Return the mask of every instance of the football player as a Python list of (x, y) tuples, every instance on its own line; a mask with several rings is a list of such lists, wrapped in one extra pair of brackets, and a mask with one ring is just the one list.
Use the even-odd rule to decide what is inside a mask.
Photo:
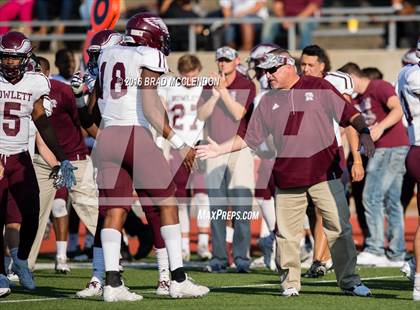
[[(93, 36), (88, 51), (89, 56), (88, 69), (82, 77), (78, 71), (74, 76), (71, 82), (73, 92), (75, 93), (80, 116), (84, 124), (89, 124), (93, 122), (99, 126), (101, 119), (100, 113), (96, 104), (92, 110), (92, 115), (87, 112), (87, 108), (83, 96), (83, 92), (85, 85), (90, 95), (89, 101), (96, 103), (97, 102), (94, 89), (98, 73), (98, 58), (102, 50), (121, 43), (122, 37), (118, 32), (111, 30), (102, 30)], [(153, 207), (153, 202), (141, 205), (144, 211), (148, 222), (151, 226), (153, 231), (153, 241), (157, 258), (159, 274), (159, 278), (156, 293), (158, 295), (169, 295), (169, 288), (170, 280), (168, 255), (160, 231), (160, 215), (157, 209)], [(99, 296), (103, 296), (103, 278), (105, 270), (103, 253), (100, 233), (103, 223), (103, 216), (99, 213), (97, 228), (95, 235), (93, 254), (93, 274), (91, 279), (83, 290), (77, 292), (75, 297), (84, 298)]]
[(159, 149), (155, 145), (149, 130), (150, 124), (177, 148), (185, 159), (184, 163), (191, 169), (194, 158), (194, 150), (187, 146), (179, 136), (175, 134), (169, 125), (164, 108), (157, 94), (157, 81), (161, 74), (167, 71), (166, 57), (169, 53), (169, 34), (166, 26), (160, 18), (152, 14), (140, 13), (129, 19), (126, 28), (125, 45), (116, 45), (103, 50), (98, 59), (99, 74), (95, 89), (104, 126), (93, 152), (98, 166), (98, 181), (100, 196), (100, 213), (105, 216), (101, 237), (105, 264), (106, 278), (103, 296), (105, 301), (134, 301), (141, 300), (142, 296), (129, 291), (121, 281), (118, 264), (120, 248), (121, 232), (128, 211), (131, 206), (131, 192), (134, 185), (144, 207), (151, 204), (160, 206), (161, 232), (168, 253), (171, 273), (170, 296), (176, 298), (203, 296), (209, 292), (208, 288), (193, 284), (183, 271), (181, 243), (181, 234), (176, 203), (174, 195), (175, 187), (171, 180), (170, 168)]
[[(196, 56), (187, 54), (179, 58), (178, 65), (179, 77), (169, 77), (159, 84), (158, 93), (167, 111), (170, 123), (175, 133), (181, 136), (188, 145), (192, 146), (203, 139), (203, 129), (204, 123), (197, 118), (197, 103), (202, 92), (202, 85), (199, 84), (197, 79), (202, 68), (200, 61)], [(182, 159), (176, 149), (170, 149), (170, 162), (172, 171), (174, 175), (174, 181), (177, 186), (176, 196), (178, 200), (179, 216), (182, 234), (183, 257), (184, 261), (190, 261), (190, 253), (189, 240), (190, 227), (188, 209), (188, 204), (191, 203), (197, 207), (197, 214), (206, 215), (197, 217), (197, 223), (199, 231), (198, 240), (198, 248), (197, 253), (200, 259), (206, 260), (212, 258), (208, 248), (210, 227), (209, 212), (209, 199), (205, 187), (204, 175), (198, 171), (194, 171), (190, 174), (184, 165), (181, 165)], [(192, 200), (187, 198), (192, 196)]]
[[(402, 68), (398, 76), (398, 82), (396, 88), (397, 94), (399, 95), (405, 117), (407, 121), (410, 144), (411, 146), (405, 161), (407, 171), (417, 184), (417, 203), (418, 213), (420, 217), (420, 175), (419, 169), (420, 155), (420, 39), (417, 44), (416, 57), (417, 55), (417, 64), (409, 64)], [(401, 270), (414, 282), (413, 295), (413, 300), (420, 301), (420, 218), (419, 219), (414, 241), (414, 249), (415, 257), (405, 263)]]
[[(27, 72), (26, 68), (32, 51), (32, 46), (30, 40), (20, 32), (10, 32), (1, 37), (0, 42), (0, 148), (1, 159), (4, 167), (4, 176), (0, 183), (0, 209), (5, 210), (7, 206), (7, 195), (9, 190), (12, 194), (22, 217), (22, 223), (20, 231), (20, 242), (16, 261), (13, 262), (12, 269), (19, 277), (19, 281), (25, 289), (31, 290), (35, 289), (35, 283), (28, 267), (28, 256), (38, 228), (38, 221), (34, 221), (39, 215), (39, 189), (31, 158), (28, 152), (28, 140), (29, 124), (31, 117), (41, 136), (61, 164), (54, 171), (55, 185), (59, 187), (63, 186), (70, 187), (75, 184), (74, 168), (59, 145), (54, 132), (47, 119), (43, 103), (43, 98), (49, 95), (50, 87), (49, 81), (43, 74), (36, 72)], [(9, 283), (4, 268), (4, 254), (1, 250), (0, 257), (0, 295), (10, 294)], [(3, 231), (4, 220), (1, 215), (0, 231)], [(0, 234), (0, 246), (3, 246), (3, 234)]]

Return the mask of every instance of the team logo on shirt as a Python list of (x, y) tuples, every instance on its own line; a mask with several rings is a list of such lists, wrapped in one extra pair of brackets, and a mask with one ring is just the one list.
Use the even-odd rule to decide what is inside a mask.
[(272, 108), (273, 111), (279, 108), (279, 105), (276, 103), (275, 103)]
[(305, 101), (314, 101), (314, 93), (312, 92), (305, 92)]

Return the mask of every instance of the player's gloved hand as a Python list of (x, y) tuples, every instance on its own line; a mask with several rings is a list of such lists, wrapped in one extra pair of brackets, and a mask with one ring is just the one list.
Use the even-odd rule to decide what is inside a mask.
[(67, 187), (69, 189), (74, 185), (76, 184), (76, 179), (73, 171), (77, 169), (77, 168), (72, 165), (70, 161), (66, 160), (64, 160), (58, 167), (58, 165), (52, 168), (52, 172), (51, 172), (50, 176), (54, 181), (53, 183), (55, 188)]
[(375, 146), (370, 134), (365, 133), (361, 133), (359, 136), (359, 151), (363, 146), (365, 154), (370, 158), (373, 157), (375, 150)]
[(91, 71), (87, 71), (84, 76), (83, 79), (84, 82), (87, 86), (89, 93), (92, 93), (95, 87), (95, 84), (97, 76), (89, 72)]
[(73, 76), (71, 82), (71, 87), (73, 92), (76, 97), (80, 97), (83, 96), (83, 89), (84, 85), (83, 81), (83, 77), (80, 76), (80, 71), (77, 71)]
[(49, 97), (44, 97), (43, 100), (43, 106), (47, 117), (50, 117), (52, 115), (54, 106), (53, 102), (51, 101)]

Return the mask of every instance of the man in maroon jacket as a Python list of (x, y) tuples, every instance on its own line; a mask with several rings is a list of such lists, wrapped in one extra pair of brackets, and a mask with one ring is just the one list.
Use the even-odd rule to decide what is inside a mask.
[(278, 229), (277, 236), (277, 263), (284, 296), (297, 296), (301, 287), (300, 276), (299, 242), (309, 195), (321, 213), (335, 269), (338, 284), (344, 293), (359, 296), (371, 296), (370, 290), (362, 284), (360, 277), (355, 273), (356, 261), (356, 251), (352, 236), (352, 230), (349, 221), (349, 210), (340, 178), (342, 172), (340, 168), (340, 154), (334, 132), (333, 118), (343, 127), (351, 125), (360, 133), (360, 140), (370, 157), (374, 151), (374, 146), (364, 119), (356, 109), (346, 101), (333, 86), (322, 78), (298, 75), (293, 60), (288, 52), (282, 49), (277, 49), (267, 54), (259, 66), (264, 70), (273, 90), (262, 97), (259, 105), (253, 113), (246, 132), (242, 129), (237, 136), (220, 145), (209, 138), (210, 144), (197, 147), (197, 155), (202, 158), (214, 157), (227, 152), (247, 147), (256, 148), (270, 133), (273, 137), (277, 151), (277, 156), (273, 169), (273, 173), (276, 185), (276, 217)]

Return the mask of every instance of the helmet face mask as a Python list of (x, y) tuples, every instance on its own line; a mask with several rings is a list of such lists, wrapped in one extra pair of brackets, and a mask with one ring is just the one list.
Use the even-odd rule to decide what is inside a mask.
[(123, 38), (121, 34), (113, 30), (104, 29), (100, 31), (93, 36), (91, 40), (90, 45), (87, 50), (88, 56), (89, 56), (88, 67), (90, 73), (96, 75), (98, 70), (97, 66), (98, 66), (97, 62), (101, 51), (106, 48), (116, 45), (120, 44), (122, 42)]
[(26, 36), (19, 32), (9, 32), (0, 38), (0, 70), (1, 74), (6, 80), (11, 81), (18, 80), (22, 78), (26, 70), (30, 57), (32, 53), (32, 48), (31, 43)]

